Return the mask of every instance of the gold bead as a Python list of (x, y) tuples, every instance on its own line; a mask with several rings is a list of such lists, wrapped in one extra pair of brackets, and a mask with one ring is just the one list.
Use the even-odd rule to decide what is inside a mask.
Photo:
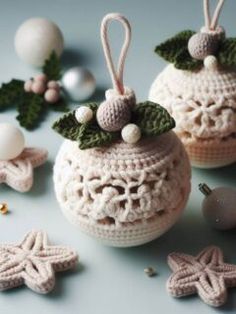
[(147, 276), (152, 277), (157, 275), (156, 270), (152, 267), (148, 267), (144, 269), (144, 272)]
[(2, 214), (6, 214), (8, 211), (8, 205), (5, 203), (0, 203), (0, 213)]

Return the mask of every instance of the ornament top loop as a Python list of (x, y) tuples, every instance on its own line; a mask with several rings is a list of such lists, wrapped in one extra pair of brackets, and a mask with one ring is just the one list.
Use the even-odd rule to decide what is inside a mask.
[[(131, 27), (128, 20), (125, 17), (118, 13), (110, 13), (105, 16), (102, 21), (101, 26), (101, 39), (104, 53), (107, 64), (108, 69), (112, 80), (113, 85), (117, 92), (122, 95), (124, 94), (123, 75), (125, 61), (130, 43), (131, 39)], [(116, 70), (112, 59), (110, 46), (109, 43), (107, 29), (108, 31), (108, 23), (113, 20), (118, 21), (124, 26), (125, 32), (125, 37), (124, 41), (119, 58), (118, 65)]]
[(208, 30), (215, 30), (217, 26), (220, 14), (225, 0), (218, 0), (218, 3), (215, 10), (212, 18), (210, 17), (209, 0), (204, 0), (203, 4), (204, 12), (205, 21), (205, 25)]

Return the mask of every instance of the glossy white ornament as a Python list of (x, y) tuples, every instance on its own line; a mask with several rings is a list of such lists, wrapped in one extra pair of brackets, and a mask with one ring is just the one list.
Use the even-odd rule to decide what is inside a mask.
[(137, 142), (138, 142), (141, 137), (141, 131), (139, 127), (135, 124), (128, 124), (122, 129), (121, 134), (123, 139), (126, 143), (133, 144)]
[(224, 230), (233, 229), (231, 228), (236, 228), (236, 189), (229, 187), (219, 187), (212, 190), (205, 184), (200, 184), (199, 187), (200, 191), (205, 195), (205, 199), (203, 200), (202, 207), (203, 214), (207, 222), (213, 227), (217, 229)]
[(91, 97), (95, 90), (96, 86), (96, 82), (94, 77), (91, 72), (84, 68), (80, 67), (73, 67), (65, 72), (62, 78), (62, 85), (66, 93), (70, 98), (71, 100), (76, 101), (82, 101), (87, 99)]
[(207, 56), (204, 60), (204, 64), (205, 68), (206, 68), (210, 70), (216, 70), (218, 67), (218, 62), (216, 57), (212, 55)]
[(75, 116), (77, 121), (82, 124), (85, 123), (89, 122), (93, 117), (93, 113), (92, 109), (86, 106), (82, 106), (78, 108), (77, 108), (75, 112)]
[(0, 123), (0, 160), (11, 160), (19, 156), (22, 152), (24, 148), (25, 142), (23, 133), (16, 127), (8, 123)]
[(42, 18), (32, 18), (25, 21), (18, 29), (15, 36), (15, 48), (18, 55), (22, 60), (28, 64), (38, 67), (43, 65), (45, 61), (50, 55), (52, 51), (55, 51), (58, 56), (60, 56), (62, 52), (64, 47), (64, 43), (63, 36), (61, 31), (56, 24), (49, 20)]

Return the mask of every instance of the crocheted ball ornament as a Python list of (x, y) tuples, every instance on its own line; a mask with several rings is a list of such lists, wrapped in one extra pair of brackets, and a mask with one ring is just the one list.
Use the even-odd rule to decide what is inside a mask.
[[(175, 131), (184, 144), (193, 166), (204, 168), (220, 167), (236, 162), (236, 73), (235, 69), (236, 61), (236, 39), (225, 39), (224, 31), (222, 27), (216, 25), (207, 31), (221, 40), (218, 51), (214, 56), (208, 56), (203, 60), (192, 59), (187, 50), (192, 38), (192, 32), (188, 31), (183, 32), (156, 48), (156, 52), (172, 63), (165, 68), (157, 77), (153, 83), (150, 90), (149, 95), (150, 100), (157, 103), (166, 108), (176, 121), (176, 126)], [(172, 48), (172, 54), (181, 48), (175, 48), (182, 42), (181, 49), (185, 49), (185, 52), (178, 52), (178, 57), (167, 57), (166, 49), (169, 44), (169, 54)], [(216, 24), (224, 1), (219, 1), (216, 11), (215, 18), (212, 19), (212, 23)], [(201, 30), (206, 31), (207, 25)], [(205, 6), (209, 1), (204, 1)], [(180, 58), (181, 53), (183, 58)]]
[[(62, 145), (57, 156), (54, 168), (54, 180), (56, 195), (63, 212), (70, 222), (78, 226), (85, 232), (109, 245), (122, 247), (139, 245), (151, 241), (165, 232), (177, 221), (185, 206), (190, 190), (190, 166), (188, 158), (182, 144), (177, 137), (171, 130), (175, 124), (168, 112), (159, 105), (148, 102), (136, 104), (134, 92), (123, 85), (123, 76), (124, 57), (130, 41), (130, 26), (126, 18), (118, 14), (108, 14), (103, 20), (101, 30), (103, 46), (114, 88), (106, 92), (106, 100), (107, 108), (105, 122), (110, 122), (114, 112), (111, 105), (118, 101), (124, 105), (130, 116), (122, 130), (120, 124), (117, 132), (104, 130), (104, 125), (99, 125), (99, 110), (103, 105), (93, 103), (87, 105), (94, 113), (94, 118), (85, 124), (79, 124), (73, 112), (66, 115), (56, 122), (53, 128), (67, 139)], [(107, 32), (107, 23), (112, 20), (118, 20), (125, 28), (125, 43), (123, 47), (117, 72), (114, 71), (106, 36)], [(116, 125), (117, 116), (115, 115), (111, 125)]]
[(78, 226), (85, 232), (109, 245), (116, 246), (130, 246), (139, 245), (150, 241), (158, 237), (168, 230), (179, 218), (185, 206), (190, 190), (190, 165), (183, 146), (174, 133), (170, 131), (154, 139), (150, 138), (144, 139), (133, 145), (120, 141), (106, 148), (95, 148), (87, 150), (80, 150), (76, 142), (66, 140), (61, 147), (54, 166), (54, 179), (56, 195), (63, 212), (70, 222)]

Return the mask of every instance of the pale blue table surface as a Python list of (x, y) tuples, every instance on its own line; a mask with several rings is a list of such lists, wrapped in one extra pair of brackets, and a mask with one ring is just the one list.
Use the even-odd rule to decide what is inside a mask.
[[(47, 231), (52, 242), (72, 246), (78, 250), (81, 262), (77, 271), (58, 275), (56, 289), (50, 294), (45, 296), (39, 295), (24, 287), (0, 294), (0, 314), (9, 314), (137, 314), (176, 313), (182, 314), (236, 313), (236, 289), (231, 289), (226, 305), (219, 309), (213, 309), (206, 305), (196, 296), (173, 300), (166, 292), (165, 285), (170, 272), (166, 262), (167, 255), (174, 250), (194, 254), (209, 244), (219, 245), (223, 249), (228, 261), (236, 263), (236, 231), (220, 232), (211, 229), (203, 219), (200, 208), (203, 197), (197, 189), (198, 182), (206, 182), (212, 187), (224, 185), (236, 186), (236, 165), (216, 170), (193, 170), (192, 179), (192, 192), (185, 213), (179, 222), (166, 234), (159, 239), (141, 247), (126, 249), (120, 249), (105, 247), (85, 235), (69, 224), (63, 216), (55, 199), (52, 178), (52, 169), (55, 157), (62, 139), (49, 128), (59, 114), (50, 113), (39, 129), (33, 132), (25, 132), (28, 145), (37, 145), (49, 149), (49, 160), (46, 165), (36, 170), (34, 187), (30, 192), (24, 195), (16, 192), (5, 186), (0, 185), (0, 200), (9, 203), (10, 215), (0, 216), (0, 242), (10, 242), (20, 240), (25, 233), (32, 229), (43, 229)], [(110, 80), (105, 65), (99, 37), (99, 28), (102, 17), (109, 12), (121, 12), (128, 17), (133, 29), (133, 38), (128, 57), (125, 73), (125, 82), (134, 88), (139, 99), (147, 99), (148, 91), (151, 83), (159, 71), (165, 66), (165, 62), (156, 56), (153, 51), (156, 44), (183, 29), (199, 29), (203, 22), (202, 0), (125, 0), (39, 0), (0, 0), (0, 81), (5, 82), (14, 77), (25, 79), (33, 75), (36, 71), (20, 61), (14, 51), (13, 40), (16, 29), (25, 19), (35, 16), (45, 17), (53, 20), (61, 27), (65, 38), (65, 51), (63, 59), (65, 67), (79, 65), (89, 68), (94, 74), (98, 83), (98, 92), (93, 99), (100, 99), (104, 89), (110, 86)], [(230, 36), (236, 36), (236, 0), (227, 0), (221, 21)], [(121, 41), (121, 29), (114, 25), (112, 35), (112, 43), (118, 53)], [(158, 276), (150, 279), (144, 275), (143, 269), (150, 264), (158, 270)], [(6, 121), (16, 123), (15, 117), (16, 111), (12, 110), (0, 115), (0, 122)]]

